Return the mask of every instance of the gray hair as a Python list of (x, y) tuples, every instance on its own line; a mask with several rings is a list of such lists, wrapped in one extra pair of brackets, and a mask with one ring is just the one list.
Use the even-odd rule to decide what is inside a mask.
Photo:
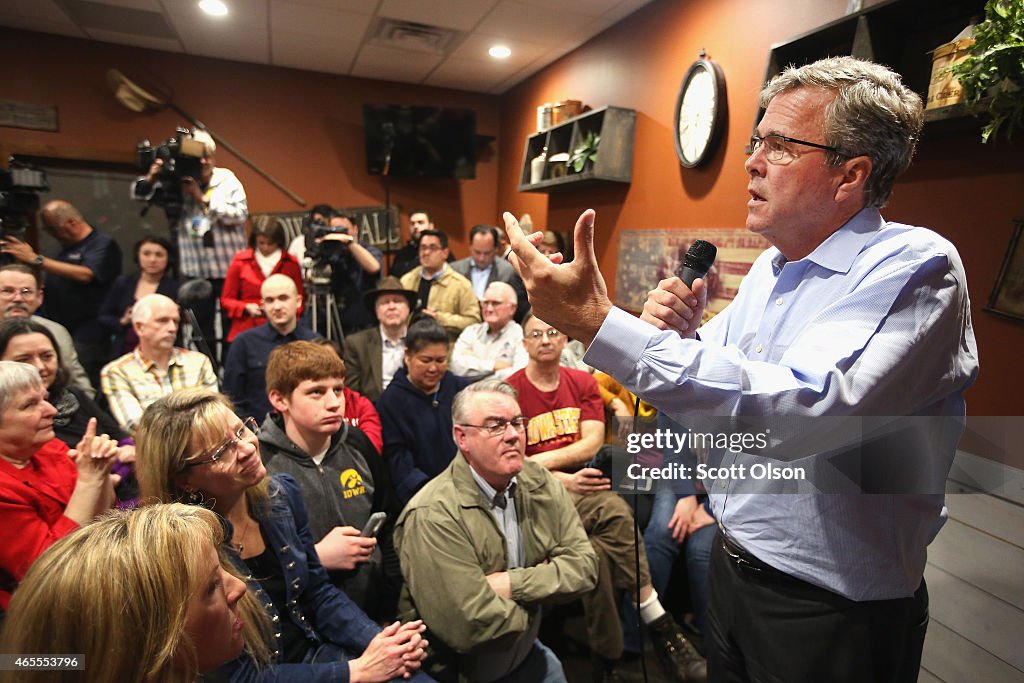
[(515, 388), (503, 380), (494, 378), (486, 378), (464, 388), (455, 396), (452, 406), (452, 415), (454, 424), (461, 424), (465, 419), (470, 405), (478, 395), (486, 393), (495, 393), (509, 396), (518, 403), (518, 397)]
[(143, 323), (148, 321), (152, 316), (154, 306), (159, 303), (167, 303), (177, 308), (177, 303), (172, 299), (164, 295), (157, 293), (153, 293), (145, 296), (139, 299), (134, 305), (132, 309), (132, 323)]
[(891, 195), (895, 179), (909, 167), (923, 124), (922, 98), (903, 84), (900, 75), (884, 66), (851, 57), (831, 57), (800, 67), (789, 67), (770, 81), (760, 93), (760, 104), (763, 109), (780, 93), (800, 88), (817, 88), (835, 92), (836, 98), (825, 108), (823, 131), (825, 144), (838, 148), (839, 153), (828, 152), (826, 158), (831, 165), (837, 166), (846, 158), (865, 155), (872, 161), (872, 172), (865, 185), (865, 206), (880, 207), (885, 205)]
[(513, 305), (518, 305), (518, 296), (514, 288), (506, 282), (494, 281), (487, 286), (485, 290), (485, 296), (487, 291), (493, 291)]
[(14, 398), (28, 389), (43, 389), (43, 384), (37, 368), (29, 364), (15, 361), (0, 361), (0, 416), (4, 413)]
[(215, 154), (216, 150), (216, 144), (213, 138), (206, 130), (197, 128), (192, 131), (191, 135), (192, 139), (204, 145), (207, 156), (211, 156)]

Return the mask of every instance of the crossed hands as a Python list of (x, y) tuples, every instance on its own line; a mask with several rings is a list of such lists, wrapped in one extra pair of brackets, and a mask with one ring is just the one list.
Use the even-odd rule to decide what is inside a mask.
[(422, 621), (418, 620), (402, 624), (397, 621), (385, 627), (373, 638), (360, 657), (349, 661), (350, 678), (350, 683), (382, 683), (399, 677), (410, 678), (414, 672), (420, 668), (426, 656), (426, 647), (430, 643), (420, 635), (427, 629)]
[(677, 543), (681, 543), (690, 535), (702, 527), (715, 523), (714, 518), (709, 515), (703, 506), (698, 503), (697, 496), (684, 496), (678, 500), (673, 514), (668, 524), (668, 528), (672, 530), (672, 537)]

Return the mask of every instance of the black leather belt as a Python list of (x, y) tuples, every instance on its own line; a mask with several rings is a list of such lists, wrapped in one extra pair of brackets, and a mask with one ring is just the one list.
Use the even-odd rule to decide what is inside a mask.
[(735, 566), (748, 575), (754, 577), (775, 582), (800, 583), (804, 582), (781, 571), (765, 563), (749, 552), (721, 531), (722, 546), (726, 555)]

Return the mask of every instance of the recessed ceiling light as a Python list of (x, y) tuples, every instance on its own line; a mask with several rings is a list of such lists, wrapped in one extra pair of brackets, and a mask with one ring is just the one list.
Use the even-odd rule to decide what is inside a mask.
[(490, 48), (488, 52), (491, 57), (498, 59), (503, 59), (509, 57), (511, 54), (511, 50), (507, 46), (501, 45), (497, 45)]
[(201, 0), (198, 4), (201, 9), (206, 13), (212, 16), (222, 17), (228, 15), (228, 7), (220, 0)]

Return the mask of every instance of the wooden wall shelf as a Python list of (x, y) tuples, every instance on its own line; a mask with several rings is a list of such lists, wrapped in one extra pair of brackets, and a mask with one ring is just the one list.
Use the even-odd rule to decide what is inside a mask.
[[(528, 137), (525, 144), (518, 190), (524, 192), (551, 192), (563, 189), (588, 187), (609, 183), (622, 183), (627, 184), (631, 183), (636, 115), (635, 110), (610, 106), (587, 112)], [(546, 160), (541, 179), (535, 183), (531, 182), (531, 161), (546, 148), (548, 161), (555, 154), (572, 152), (587, 133), (592, 131), (600, 136), (597, 153), (593, 164), (577, 174), (569, 170), (563, 177), (552, 176), (553, 164)]]

